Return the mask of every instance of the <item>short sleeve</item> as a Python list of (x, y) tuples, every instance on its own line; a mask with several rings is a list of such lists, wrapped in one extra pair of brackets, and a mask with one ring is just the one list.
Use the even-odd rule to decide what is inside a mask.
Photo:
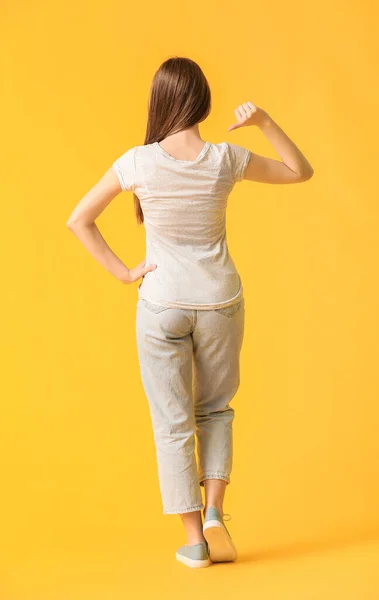
[(118, 177), (122, 190), (129, 191), (134, 190), (135, 184), (135, 146), (129, 149), (113, 162), (112, 166), (116, 173)]
[(233, 181), (238, 182), (243, 180), (246, 168), (250, 158), (251, 152), (250, 150), (246, 148), (232, 143), (228, 143), (230, 161), (232, 172)]

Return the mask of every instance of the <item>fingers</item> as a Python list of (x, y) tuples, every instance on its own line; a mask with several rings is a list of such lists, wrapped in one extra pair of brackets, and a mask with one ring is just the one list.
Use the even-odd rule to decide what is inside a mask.
[(147, 273), (156, 269), (157, 265), (153, 264), (154, 265), (149, 265), (147, 268), (143, 269), (143, 276)]
[(245, 121), (249, 118), (254, 111), (254, 105), (250, 100), (238, 106), (234, 111), (238, 122), (228, 127), (228, 132), (242, 126)]
[(244, 111), (245, 109), (246, 118), (249, 118), (252, 112), (252, 109), (248, 102), (242, 104)]
[(243, 118), (246, 119), (250, 117), (253, 111), (254, 105), (250, 102), (246, 102), (239, 106), (240, 113), (243, 115)]
[(246, 101), (248, 102), (243, 103), (237, 107), (234, 111), (238, 122), (228, 127), (228, 131), (230, 131), (243, 126), (245, 122), (249, 119), (256, 110), (255, 105), (250, 101)]
[(238, 121), (241, 121), (245, 119), (245, 114), (242, 105), (241, 105), (237, 107), (234, 112), (235, 112), (236, 118), (237, 116)]

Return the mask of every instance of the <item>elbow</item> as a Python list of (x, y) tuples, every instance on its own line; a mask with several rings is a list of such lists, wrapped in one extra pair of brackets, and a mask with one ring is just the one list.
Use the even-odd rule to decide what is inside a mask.
[(69, 219), (66, 223), (66, 227), (71, 231), (73, 231), (75, 227), (75, 223), (74, 221)]
[(82, 225), (82, 221), (81, 223), (78, 219), (76, 219), (70, 217), (66, 223), (66, 227), (71, 231), (74, 232), (78, 230)]
[(299, 182), (304, 182), (309, 180), (313, 177), (314, 173), (314, 171), (312, 167), (309, 167), (308, 169), (299, 175)]
[(81, 216), (70, 215), (70, 216), (66, 223), (66, 226), (69, 230), (74, 231), (85, 228), (86, 227), (88, 227), (93, 224)]

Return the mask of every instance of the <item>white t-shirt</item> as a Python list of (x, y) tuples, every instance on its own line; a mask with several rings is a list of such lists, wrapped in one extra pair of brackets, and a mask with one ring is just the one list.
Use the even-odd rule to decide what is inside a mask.
[(129, 149), (112, 164), (123, 190), (134, 191), (139, 199), (143, 213), (146, 236), (146, 266), (156, 263), (157, 268), (145, 274), (138, 288), (138, 297), (166, 306), (193, 309), (211, 309), (229, 306), (238, 301), (243, 294), (242, 281), (228, 250), (226, 235), (226, 212), (228, 196), (236, 183), (242, 180), (251, 153), (249, 149), (227, 142), (215, 144), (206, 142), (197, 158), (193, 160), (176, 159), (163, 149), (158, 142), (136, 146)]

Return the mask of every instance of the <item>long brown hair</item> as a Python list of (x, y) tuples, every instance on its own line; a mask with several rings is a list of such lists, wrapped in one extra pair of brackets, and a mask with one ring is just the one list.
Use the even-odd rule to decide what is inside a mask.
[[(199, 65), (189, 58), (174, 56), (163, 62), (154, 75), (150, 89), (148, 104), (148, 117), (144, 145), (160, 141), (169, 135), (191, 127), (205, 120), (211, 109), (211, 94), (209, 85), (205, 76)], [(144, 218), (139, 199), (134, 192), (134, 204), (137, 223), (142, 225)]]

